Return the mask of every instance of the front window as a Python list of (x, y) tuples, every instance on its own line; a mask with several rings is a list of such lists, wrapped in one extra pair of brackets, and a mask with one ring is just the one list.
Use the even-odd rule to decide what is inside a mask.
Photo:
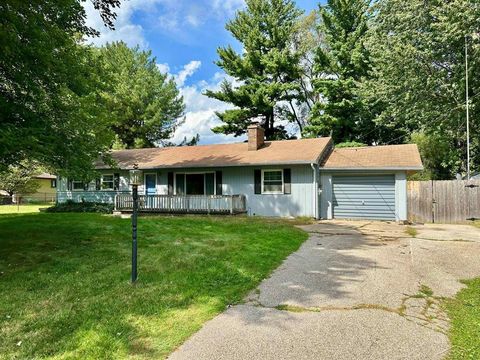
[(175, 191), (176, 195), (215, 195), (215, 173), (211, 172), (207, 173), (175, 173)]
[(113, 174), (109, 174), (107, 175), (103, 175), (101, 181), (101, 189), (104, 190), (113, 190), (114, 188), (114, 176)]
[(284, 185), (283, 180), (283, 170), (262, 170), (262, 194), (282, 194)]
[(84, 190), (84, 183), (83, 181), (73, 180), (72, 183), (72, 189), (75, 190)]
[(51, 179), (51, 188), (56, 188), (57, 185), (56, 180), (57, 179)]

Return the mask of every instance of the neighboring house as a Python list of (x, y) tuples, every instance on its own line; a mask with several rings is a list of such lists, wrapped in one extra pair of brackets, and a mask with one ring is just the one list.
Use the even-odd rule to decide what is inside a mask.
[(14, 200), (20, 196), (22, 202), (41, 202), (50, 203), (56, 201), (57, 185), (57, 176), (46, 173), (42, 173), (33, 177), (39, 186), (35, 193), (14, 195)]
[[(475, 172), (471, 174), (470, 179), (473, 180), (480, 180), (480, 172)], [(459, 177), (460, 175), (460, 179), (467, 180), (467, 176), (465, 176), (462, 178), (460, 174)]]
[(0, 190), (0, 205), (11, 204), (12, 200), (8, 193), (6, 191)]
[(292, 217), (303, 216), (317, 218), (361, 218), (391, 220), (407, 220), (407, 173), (423, 170), (423, 166), (416, 145), (400, 145), (334, 149), (331, 138), (272, 141), (264, 141), (264, 132), (261, 127), (253, 125), (248, 128), (248, 143), (242, 143), (112, 151), (112, 156), (118, 165), (115, 170), (100, 162), (96, 166), (101, 174), (99, 179), (86, 184), (78, 180), (61, 178), (58, 184), (58, 200), (115, 202), (117, 208), (131, 207), (129, 180), (129, 171), (136, 163), (143, 172), (143, 183), (139, 187), (141, 210), (156, 210), (166, 212), (213, 212), (230, 208), (234, 212), (244, 211), (251, 215)]

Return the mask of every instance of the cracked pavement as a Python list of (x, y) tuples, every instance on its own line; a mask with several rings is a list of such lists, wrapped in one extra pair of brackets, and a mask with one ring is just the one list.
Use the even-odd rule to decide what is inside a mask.
[(417, 234), (415, 239), (406, 233), (407, 226), (384, 222), (352, 221), (326, 221), (303, 227), (310, 235), (309, 239), (247, 297), (244, 304), (233, 306), (210, 321), (171, 355), (171, 359), (387, 359), (442, 359), (449, 351), (448, 318), (441, 306), (441, 298), (454, 296), (463, 286), (458, 280), (480, 275), (480, 229), (465, 225), (427, 225), (415, 226)]

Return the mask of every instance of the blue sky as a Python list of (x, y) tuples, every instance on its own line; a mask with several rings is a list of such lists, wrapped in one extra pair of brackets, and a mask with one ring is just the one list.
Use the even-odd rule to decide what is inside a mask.
[[(150, 49), (155, 57), (159, 67), (164, 72), (169, 72), (176, 81), (186, 101), (186, 114), (183, 123), (175, 132), (174, 141), (181, 141), (184, 136), (190, 137), (200, 133), (200, 143), (213, 143), (238, 141), (243, 139), (211, 133), (210, 128), (219, 122), (213, 112), (225, 110), (229, 106), (203, 96), (202, 92), (206, 89), (215, 89), (225, 77), (223, 71), (213, 63), (217, 59), (216, 48), (230, 44), (240, 50), (239, 46), (225, 29), (225, 23), (234, 16), (235, 12), (244, 6), (244, 0), (124, 0), (121, 7), (117, 12), (116, 31), (111, 31), (106, 29), (89, 1), (85, 3), (88, 24), (101, 32), (100, 37), (89, 40), (98, 46), (111, 41), (123, 40), (130, 46), (138, 45), (144, 49)], [(297, 0), (297, 6), (308, 13), (317, 7), (318, 2), (311, 0)]]

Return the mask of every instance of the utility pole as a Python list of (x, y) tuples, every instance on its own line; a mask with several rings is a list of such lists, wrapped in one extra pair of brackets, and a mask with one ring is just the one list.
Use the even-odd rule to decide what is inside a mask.
[(467, 180), (470, 180), (470, 154), (469, 123), (469, 102), (468, 79), (468, 38), (466, 34), (465, 37), (465, 70), (466, 92), (466, 120), (467, 124), (466, 125), (467, 147)]

